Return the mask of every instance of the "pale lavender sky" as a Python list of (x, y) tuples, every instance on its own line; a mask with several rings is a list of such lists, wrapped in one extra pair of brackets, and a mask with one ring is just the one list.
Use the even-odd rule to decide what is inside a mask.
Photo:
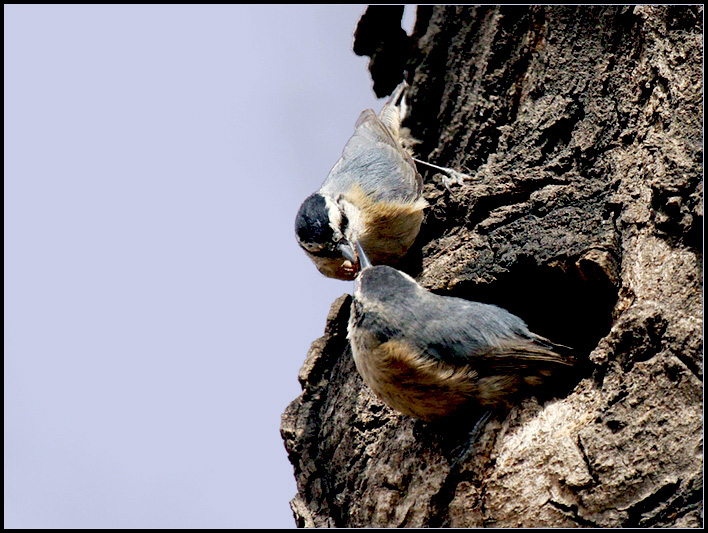
[(330, 303), (353, 284), (322, 277), (294, 242), (293, 221), (300, 202), (318, 187), (338, 158), (361, 110), (380, 107), (371, 90), (365, 59), (351, 53), (352, 31), (365, 6), (272, 6), (6, 5), (4, 9), (5, 109), (5, 199), (4, 528), (189, 528), (294, 527), (288, 503), (297, 488), (279, 433), (280, 413), (301, 391), (296, 377), (311, 342), (322, 334)]

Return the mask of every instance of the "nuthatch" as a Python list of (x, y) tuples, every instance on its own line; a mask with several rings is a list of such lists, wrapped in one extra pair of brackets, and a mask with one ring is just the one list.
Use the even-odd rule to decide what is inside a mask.
[(375, 264), (394, 264), (405, 255), (419, 232), (427, 202), (422, 197), (422, 179), (411, 156), (401, 144), (400, 125), (406, 111), (404, 93), (407, 86), (404, 81), (396, 89), (377, 117), (371, 109), (362, 112), (356, 124), (354, 133), (344, 148), (342, 156), (333, 168), (319, 190), (308, 197), (300, 207), (295, 224), (296, 236), (299, 244), (313, 261), (320, 272), (329, 277), (348, 280), (354, 279), (359, 269), (359, 261), (353, 242), (360, 242)]
[(356, 366), (363, 379), (382, 401), (397, 411), (428, 421), (436, 421), (462, 412), (464, 408), (477, 406), (488, 409), (510, 406), (517, 395), (529, 387), (540, 385), (549, 375), (574, 364), (573, 356), (560, 354), (569, 350), (531, 332), (522, 319), (497, 306), (433, 294), (422, 287), (411, 277), (389, 266), (371, 266), (365, 259), (363, 250), (359, 249), (362, 266), (353, 300), (348, 328), (348, 334)]

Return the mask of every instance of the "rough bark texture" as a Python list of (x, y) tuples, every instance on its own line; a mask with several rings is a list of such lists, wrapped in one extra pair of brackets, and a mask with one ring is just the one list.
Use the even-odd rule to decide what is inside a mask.
[(455, 458), (464, 430), (426, 424), (393, 412), (373, 396), (356, 372), (345, 336), (350, 298), (345, 295), (333, 304), (324, 337), (314, 342), (299, 377), (304, 391), (283, 414), (282, 433), (299, 486), (292, 506), (298, 526), (492, 526), (563, 527), (700, 526), (702, 521), (702, 28), (703, 10), (701, 6), (574, 7), (447, 7), (420, 7), (408, 59), (411, 117), (408, 122), (421, 158), (465, 171), (471, 179), (445, 188), (439, 175), (427, 173), (425, 195), (431, 204), (406, 270), (432, 291), (500, 305), (525, 319), (533, 331), (576, 348), (588, 365), (577, 380), (551, 399), (530, 398), (488, 422), (467, 459), (460, 465)]

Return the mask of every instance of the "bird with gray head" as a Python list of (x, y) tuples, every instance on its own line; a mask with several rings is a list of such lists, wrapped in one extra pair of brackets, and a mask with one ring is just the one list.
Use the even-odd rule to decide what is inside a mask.
[(405, 94), (407, 85), (404, 81), (398, 86), (377, 117), (371, 109), (362, 112), (356, 124), (354, 133), (345, 146), (342, 156), (333, 168), (319, 190), (308, 197), (302, 204), (296, 217), (295, 228), (297, 241), (323, 275), (346, 280), (354, 279), (359, 269), (359, 259), (353, 243), (359, 241), (375, 264), (394, 264), (406, 254), (419, 232), (427, 202), (422, 197), (422, 179), (411, 156), (402, 144), (400, 125), (406, 113)]
[(572, 366), (575, 362), (567, 347), (559, 345), (531, 332), (522, 319), (497, 306), (433, 294), (422, 287), (408, 275), (388, 266), (373, 266), (366, 260), (364, 251), (358, 247), (362, 265), (353, 299), (348, 327), (348, 334), (357, 370), (367, 384), (382, 401), (397, 411), (427, 421), (436, 421), (465, 412), (467, 408), (490, 409), (511, 406), (519, 395), (530, 392), (530, 388), (541, 385), (548, 377)]

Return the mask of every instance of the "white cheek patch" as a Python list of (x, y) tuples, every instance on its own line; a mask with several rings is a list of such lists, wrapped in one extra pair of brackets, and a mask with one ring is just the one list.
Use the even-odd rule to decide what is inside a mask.
[(355, 278), (354, 282), (354, 286), (353, 297), (359, 301), (362, 301), (363, 296), (362, 296), (360, 280), (361, 275), (359, 275)]
[(347, 238), (351, 242), (358, 240), (361, 234), (361, 213), (360, 209), (350, 202), (345, 199), (340, 199), (340, 204), (341, 208), (348, 220), (348, 227), (346, 233)]
[(324, 197), (330, 225), (334, 232), (334, 240), (339, 241), (342, 237), (341, 227), (342, 219), (342, 214), (339, 205), (329, 196), (325, 195)]

